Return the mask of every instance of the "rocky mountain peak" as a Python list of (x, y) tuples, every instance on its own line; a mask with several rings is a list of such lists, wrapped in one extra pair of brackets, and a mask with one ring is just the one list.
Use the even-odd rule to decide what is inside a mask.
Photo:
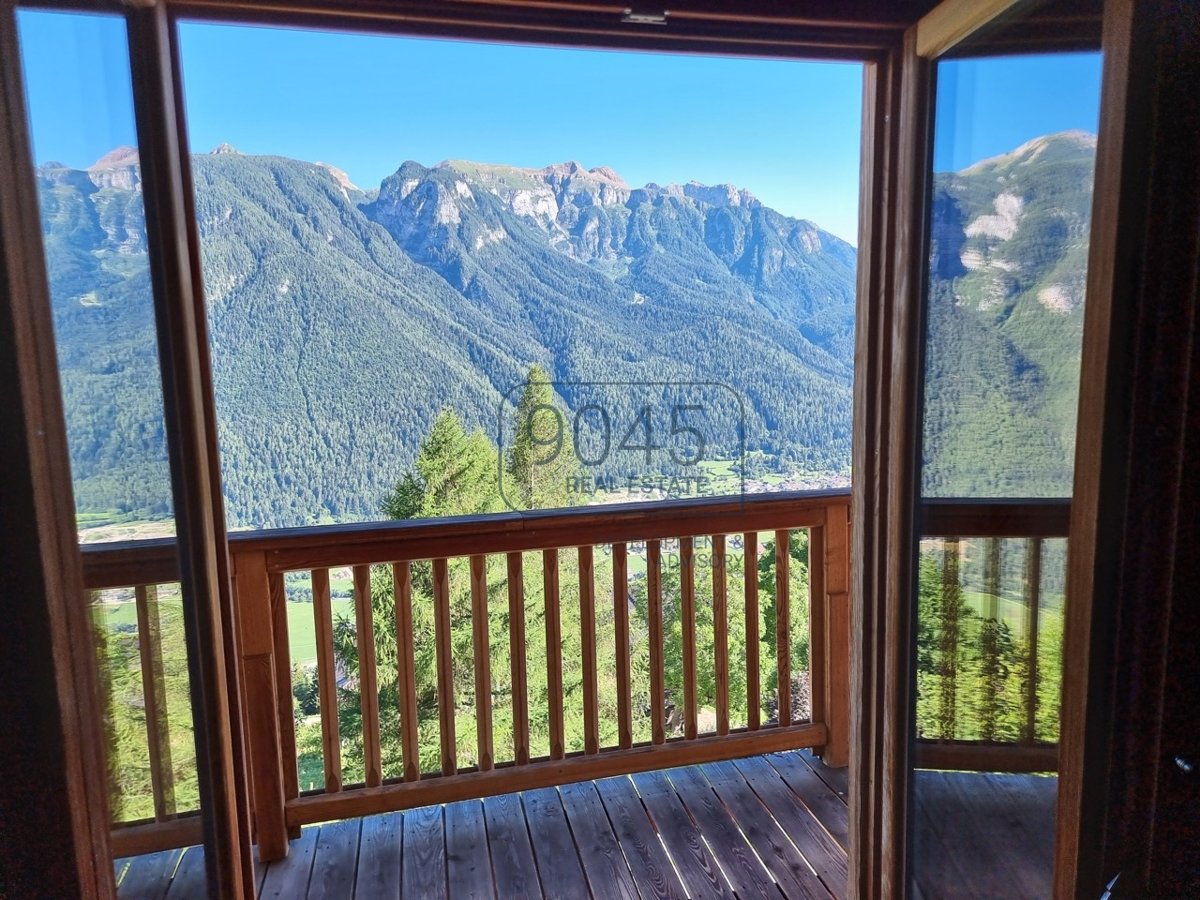
[(222, 142), (210, 151), (210, 155), (242, 155), (241, 152), (228, 142)]
[(139, 160), (137, 148), (129, 146), (119, 146), (106, 153), (89, 167), (89, 171), (96, 171), (138, 165)]
[(757, 199), (750, 191), (738, 188), (731, 184), (705, 185), (695, 181), (691, 181), (682, 186), (683, 196), (716, 207), (752, 207), (761, 205)]
[(1043, 158), (1047, 155), (1062, 154), (1075, 158), (1081, 150), (1092, 152), (1096, 151), (1097, 135), (1081, 130), (1071, 130), (1035, 137), (1011, 151), (981, 160), (961, 170), (959, 175), (970, 175), (993, 169), (1003, 169), (1018, 164), (1028, 164)]
[(314, 165), (328, 172), (341, 187), (345, 190), (351, 190), (358, 191), (359, 189), (351, 180), (345, 171), (325, 162), (317, 161)]
[(140, 190), (141, 183), (138, 152), (136, 148), (128, 146), (118, 146), (101, 157), (87, 170), (90, 180), (99, 188), (114, 188), (124, 190)]

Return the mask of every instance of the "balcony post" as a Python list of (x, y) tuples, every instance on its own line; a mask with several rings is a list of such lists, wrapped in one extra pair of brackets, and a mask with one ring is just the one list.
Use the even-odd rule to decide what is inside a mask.
[(814, 565), (824, 565), (825, 677), (825, 722), (829, 735), (822, 755), (825, 763), (832, 767), (843, 767), (849, 764), (850, 722), (850, 618), (849, 587), (850, 582), (849, 507), (841, 503), (828, 506), (824, 531), (824, 560), (813, 560)]
[(285, 795), (282, 748), (276, 680), (274, 634), (270, 586), (264, 553), (252, 551), (233, 555), (234, 585), (246, 715), (246, 746), (258, 858), (263, 862), (284, 858), (288, 852), (288, 835), (285, 817)]

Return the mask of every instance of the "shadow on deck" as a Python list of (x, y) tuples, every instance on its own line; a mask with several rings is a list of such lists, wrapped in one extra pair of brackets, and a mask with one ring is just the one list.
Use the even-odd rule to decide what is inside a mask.
[[(275, 898), (486, 897), (711, 897), (750, 896), (827, 897), (845, 895), (847, 816), (845, 771), (827, 768), (805, 750), (626, 776), (429, 807), (305, 828), (286, 859), (259, 868), (259, 896)], [(204, 897), (202, 848), (188, 848), (117, 861), (120, 897), (132, 899)]]

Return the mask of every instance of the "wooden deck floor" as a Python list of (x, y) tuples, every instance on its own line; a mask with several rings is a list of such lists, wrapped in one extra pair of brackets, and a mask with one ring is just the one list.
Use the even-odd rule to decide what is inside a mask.
[(1042, 898), (1051, 896), (1057, 778), (1025, 775), (922, 771), (915, 773), (914, 796), (915, 800), (912, 868), (913, 896), (925, 900), (989, 898)]
[[(260, 896), (275, 898), (486, 897), (607, 898), (712, 897), (835, 897), (844, 895), (846, 876), (847, 807), (845, 770), (831, 770), (804, 751), (634, 775), (456, 803), (306, 828), (285, 859), (260, 869)], [(117, 861), (120, 897), (132, 899), (203, 897), (203, 850), (191, 848)]]

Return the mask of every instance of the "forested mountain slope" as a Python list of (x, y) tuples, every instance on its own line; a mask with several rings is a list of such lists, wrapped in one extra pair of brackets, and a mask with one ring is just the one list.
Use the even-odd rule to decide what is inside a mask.
[(924, 454), (925, 494), (935, 496), (1070, 497), (1096, 137), (1079, 131), (1034, 139), (1011, 152), (937, 179), (934, 189)]
[[(375, 190), (362, 191), (331, 165), (248, 155), (226, 146), (193, 159), (228, 511), (234, 526), (278, 526), (375, 516), (443, 405), (494, 435), (504, 398), (537, 362), (559, 383), (700, 382), (730, 385), (743, 401), (714, 410), (721, 436), (736, 435), (743, 413), (745, 446), (767, 453), (781, 469), (846, 471), (850, 461), (855, 249), (809, 222), (783, 216), (732, 185), (629, 186), (612, 170), (565, 163), (538, 170), (452, 161), (429, 167), (406, 161)], [(932, 356), (936, 419), (966, 437), (930, 437), (935, 484), (954, 485), (952, 458), (981, 437), (997, 441), (989, 416), (1010, 416), (1021, 440), (1059, 420), (1072, 360), (1059, 349), (1070, 343), (1077, 362), (1079, 237), (1089, 196), (1078, 173), (1092, 164), (1088, 142), (1070, 135), (1045, 139), (1046, 149), (987, 163), (939, 180), (935, 302), (953, 311), (934, 336), (948, 348)], [(84, 510), (161, 515), (169, 506), (136, 153), (118, 149), (84, 172), (48, 162), (38, 173), (78, 505)], [(1014, 368), (1023, 373), (1023, 394), (1002, 396), (993, 410), (964, 410), (955, 398), (973, 385), (999, 381)], [(614, 387), (604, 400), (615, 420), (634, 417), (634, 394)], [(563, 387), (568, 406), (595, 391)], [(1059, 454), (1069, 435), (1054, 435), (1046, 453)]]

